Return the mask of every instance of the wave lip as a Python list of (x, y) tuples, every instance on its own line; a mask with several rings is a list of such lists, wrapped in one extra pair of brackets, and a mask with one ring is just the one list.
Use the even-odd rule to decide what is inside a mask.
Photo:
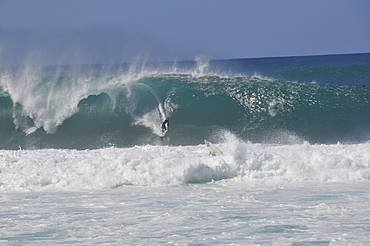
[[(181, 74), (147, 76), (129, 85), (122, 84), (112, 89), (94, 90), (81, 98), (73, 107), (60, 101), (46, 102), (47, 108), (38, 110), (42, 103), (36, 102), (24, 108), (21, 102), (14, 103), (11, 95), (0, 98), (4, 103), (0, 117), (8, 126), (1, 129), (4, 141), (3, 148), (9, 149), (26, 148), (71, 148), (76, 149), (97, 148), (113, 146), (120, 147), (130, 147), (135, 145), (158, 144), (159, 127), (164, 117), (171, 117), (171, 145), (190, 145), (199, 144), (219, 130), (232, 131), (244, 140), (263, 143), (281, 143), (282, 136), (287, 132), (292, 136), (314, 143), (351, 142), (368, 141), (370, 137), (370, 117), (367, 111), (370, 95), (367, 89), (359, 88), (299, 83), (267, 79), (259, 77), (205, 75), (201, 77)], [(54, 112), (48, 116), (43, 115), (46, 111)]]
[[(289, 144), (300, 140), (312, 143), (365, 142), (370, 140), (370, 116), (368, 112), (370, 93), (367, 87), (358, 86), (368, 74), (362, 72), (369, 64), (364, 63), (361, 55), (352, 57), (316, 58), (309, 57), (296, 59), (291, 58), (213, 61), (204, 56), (200, 56), (193, 62), (183, 62), (171, 64), (149, 64), (140, 66), (135, 64), (119, 69), (90, 66), (82, 72), (77, 72), (75, 67), (48, 69), (33, 69), (27, 67), (13, 73), (3, 72), (0, 76), (0, 136), (2, 140), (0, 148), (7, 149), (40, 149), (45, 148), (78, 149), (96, 149), (110, 147), (132, 147), (136, 145), (156, 145), (162, 143), (158, 140), (159, 126), (165, 117), (171, 117), (171, 129), (168, 134), (167, 143), (173, 145), (196, 145), (217, 135), (220, 131), (231, 131), (243, 140), (258, 143), (276, 143)], [(351, 85), (345, 85), (328, 75), (339, 69), (348, 75), (361, 72), (362, 77), (355, 77)], [(320, 71), (316, 77), (311, 77), (312, 73), (301, 72), (305, 70)], [(285, 133), (296, 138), (288, 139)]]

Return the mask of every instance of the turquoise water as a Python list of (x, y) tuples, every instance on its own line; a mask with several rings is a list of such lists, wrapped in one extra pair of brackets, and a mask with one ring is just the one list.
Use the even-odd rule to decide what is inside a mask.
[[(2, 68), (0, 78), (0, 245), (7, 245), (287, 245), (368, 245), (370, 226), (369, 206), (370, 154), (369, 106), (370, 94), (370, 54), (354, 55), (228, 60), (211, 61), (202, 56), (193, 61), (161, 64), (134, 64), (45, 67)], [(209, 151), (204, 143), (206, 138), (224, 153), (220, 156), (209, 156)], [(161, 120), (170, 116), (170, 126), (165, 138), (159, 138)]]
[(299, 142), (306, 141), (313, 143), (359, 142), (368, 141), (370, 137), (368, 106), (370, 98), (370, 54), (353, 55), (229, 60), (208, 60), (202, 57), (193, 62), (184, 62), (159, 64), (103, 65), (72, 67), (57, 67), (4, 69), (1, 75), (1, 121), (0, 134), (2, 141), (0, 147), (4, 149), (72, 148), (83, 149), (89, 148), (122, 147), (150, 144), (159, 144), (158, 136), (162, 120), (166, 117), (171, 117), (171, 129), (168, 133), (167, 145), (191, 145), (203, 143), (203, 139), (215, 139), (223, 131), (231, 131), (243, 140), (258, 143), (291, 143), (291, 138), (281, 136), (292, 136)]

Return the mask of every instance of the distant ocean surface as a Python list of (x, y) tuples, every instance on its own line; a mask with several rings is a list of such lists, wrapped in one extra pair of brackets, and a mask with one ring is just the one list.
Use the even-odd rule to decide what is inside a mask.
[[(93, 244), (132, 245), (365, 245), (370, 243), (370, 73), (370, 54), (247, 59), (213, 60), (201, 55), (193, 61), (69, 66), (48, 66), (0, 67), (0, 244), (7, 245), (89, 245)], [(204, 140), (212, 142), (223, 152), (223, 156), (209, 156)], [(170, 118), (169, 130), (164, 138), (159, 137), (161, 123), (166, 117)]]

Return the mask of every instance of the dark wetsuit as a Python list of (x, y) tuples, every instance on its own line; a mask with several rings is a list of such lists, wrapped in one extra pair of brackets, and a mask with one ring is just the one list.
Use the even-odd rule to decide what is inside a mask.
[(162, 124), (161, 129), (162, 127), (162, 131), (168, 130), (167, 129), (166, 125), (167, 123), (169, 127), (169, 119), (166, 119)]

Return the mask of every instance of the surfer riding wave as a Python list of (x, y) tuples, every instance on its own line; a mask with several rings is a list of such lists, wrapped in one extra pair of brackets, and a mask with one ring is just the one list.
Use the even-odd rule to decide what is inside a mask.
[(163, 122), (161, 126), (161, 129), (162, 131), (161, 132), (163, 136), (164, 134), (168, 129), (169, 127), (169, 118), (166, 118)]

